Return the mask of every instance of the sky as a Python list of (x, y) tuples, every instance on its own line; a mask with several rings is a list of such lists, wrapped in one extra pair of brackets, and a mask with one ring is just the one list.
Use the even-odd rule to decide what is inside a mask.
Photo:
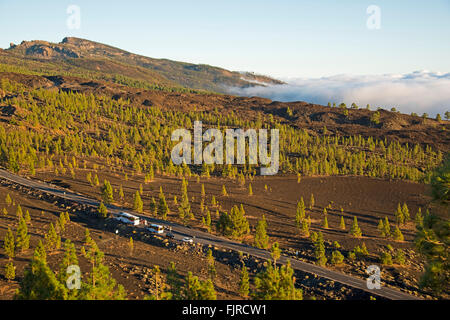
[[(146, 56), (213, 65), (236, 71), (250, 71), (275, 77), (285, 81), (299, 93), (295, 98), (306, 96), (301, 92), (305, 79), (326, 79), (344, 75), (341, 89), (347, 92), (355, 92), (355, 82), (372, 75), (379, 81), (392, 77), (397, 80), (412, 75), (432, 73), (439, 76), (450, 72), (450, 0), (434, 0), (424, 1), (408, 0), (366, 1), (362, 0), (316, 1), (287, 0), (265, 1), (245, 0), (209, 1), (198, 0), (184, 1), (159, 0), (133, 1), (83, 1), (79, 0), (35, 1), (18, 1), (0, 0), (0, 48), (7, 48), (11, 42), (19, 43), (23, 40), (45, 40), (58, 43), (66, 36), (75, 36), (111, 45)], [(76, 5), (80, 10), (80, 24), (78, 29), (70, 29), (67, 24), (70, 14), (66, 11), (70, 5)], [(439, 89), (450, 81), (447, 77), (440, 77)], [(443, 100), (433, 103), (450, 105), (450, 99), (444, 95)], [(269, 95), (275, 88), (271, 88), (263, 94)], [(349, 80), (354, 89), (349, 90)], [(368, 10), (375, 5), (376, 11)], [(429, 81), (437, 81), (435, 76)]]

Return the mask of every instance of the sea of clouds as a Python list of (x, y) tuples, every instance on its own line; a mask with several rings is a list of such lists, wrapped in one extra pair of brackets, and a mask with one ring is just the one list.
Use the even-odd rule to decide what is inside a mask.
[(350, 106), (353, 102), (362, 108), (369, 104), (373, 110), (379, 107), (389, 110), (394, 107), (403, 113), (409, 113), (414, 112), (420, 115), (424, 113), (434, 116), (439, 113), (443, 116), (446, 111), (450, 111), (450, 73), (445, 73), (425, 71), (417, 71), (406, 74), (360, 75), (339, 75), (317, 78), (300, 78), (280, 79), (287, 83), (283, 85), (258, 86), (246, 88), (230, 88), (230, 93), (246, 96), (258, 96), (268, 98), (272, 100), (285, 102), (294, 101), (303, 101), (325, 105), (329, 102), (339, 104), (343, 102)]

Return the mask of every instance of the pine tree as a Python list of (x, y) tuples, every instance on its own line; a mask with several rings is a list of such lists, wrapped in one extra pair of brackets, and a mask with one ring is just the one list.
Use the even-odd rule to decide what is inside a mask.
[(61, 238), (57, 233), (54, 227), (53, 223), (50, 223), (49, 230), (47, 234), (45, 235), (46, 247), (49, 251), (60, 249), (61, 245)]
[(403, 203), (402, 209), (402, 213), (404, 218), (404, 223), (405, 223), (409, 221), (410, 221), (410, 215), (408, 207), (406, 204), (407, 203)]
[(395, 226), (394, 232), (393, 235), (394, 240), (401, 241), (405, 240), (404, 239), (404, 237), (401, 231), (398, 226)]
[(57, 219), (57, 224), (60, 229), (61, 232), (65, 232), (65, 226), (67, 221), (66, 218), (66, 214), (65, 212), (61, 212), (58, 221)]
[(24, 275), (20, 283), (20, 286), (15, 296), (15, 299), (22, 300), (65, 300), (68, 296), (66, 287), (58, 281), (53, 271), (50, 269), (45, 260), (42, 259), (40, 254), (35, 251), (35, 253), (29, 265), (25, 270)]
[(296, 219), (297, 228), (298, 226), (299, 228), (305, 216), (305, 206), (304, 201), (302, 196), (297, 204)]
[(307, 220), (305, 218), (302, 222), (302, 232), (305, 237), (309, 237), (310, 233), (309, 228), (309, 224)]
[(143, 211), (143, 203), (141, 199), (139, 191), (136, 191), (134, 196), (133, 205), (133, 210), (138, 211), (136, 212), (142, 213)]
[(27, 224), (31, 222), (31, 219), (30, 214), (28, 210), (26, 210), (24, 218)]
[(170, 262), (169, 267), (167, 271), (167, 278), (166, 276), (167, 283), (169, 287), (169, 291), (171, 294), (173, 299), (177, 300), (182, 299), (182, 284), (183, 286), (182, 280), (176, 269), (174, 261)]
[(94, 240), (89, 237), (88, 241), (88, 249), (86, 252), (86, 257), (90, 262), (92, 267), (90, 277), (90, 283), (85, 283), (82, 288), (79, 294), (80, 299), (87, 300), (85, 299), (94, 300), (122, 300), (126, 298), (126, 293), (122, 285), (118, 284), (111, 274), (108, 267), (103, 264), (104, 254), (98, 247)]
[(150, 212), (154, 215), (156, 216), (158, 213), (158, 209), (156, 201), (154, 197), (153, 196), (150, 202)]
[(187, 276), (185, 280), (185, 284), (182, 290), (182, 294), (184, 299), (189, 300), (216, 300), (216, 293), (214, 289), (214, 286), (211, 279), (204, 281), (199, 280), (197, 276), (193, 276), (192, 272), (189, 271)]
[(235, 206), (231, 209), (230, 218), (232, 227), (232, 237), (236, 239), (240, 238), (244, 235), (249, 233), (249, 224), (245, 216), (245, 213), (243, 209), (243, 208), (242, 204), (240, 209), (236, 206)]
[(97, 174), (95, 174), (93, 183), (94, 183), (95, 186), (98, 186), (100, 184)]
[(205, 209), (207, 210), (206, 218), (206, 222), (205, 222), (208, 229), (208, 232), (212, 231), (211, 230), (211, 215), (209, 209)]
[(302, 290), (295, 288), (295, 277), (293, 276), (294, 272), (290, 265), (289, 260), (286, 265), (281, 266), (281, 268), (275, 267), (269, 263), (266, 269), (258, 273), (255, 278), (255, 289), (252, 296), (257, 300), (303, 300)]
[(322, 232), (319, 232), (318, 235), (317, 239), (314, 244), (315, 249), (315, 253), (316, 263), (317, 264), (321, 266), (325, 266), (327, 262), (327, 259), (325, 253), (325, 246)]
[(327, 215), (324, 215), (324, 217), (322, 225), (323, 228), (327, 229), (329, 228), (328, 224)]
[(85, 228), (85, 231), (84, 244), (87, 245), (91, 243), (92, 239), (90, 236), (90, 232), (88, 228)]
[(346, 230), (346, 227), (344, 218), (341, 214), (340, 223), (340, 229), (342, 230)]
[(402, 249), (398, 249), (395, 254), (394, 260), (400, 265), (405, 265), (406, 263), (406, 257), (404, 251)]
[(201, 197), (204, 198), (206, 196), (204, 184), (202, 184), (201, 187)]
[(383, 219), (380, 218), (379, 221), (377, 228), (380, 233), (381, 237), (386, 237), (384, 224)]
[(97, 209), (98, 216), (101, 218), (107, 218), (108, 216), (108, 211), (106, 207), (103, 202), (100, 202), (100, 204), (98, 208)]
[(8, 226), (8, 229), (5, 235), (4, 244), (3, 244), (6, 255), (8, 256), (10, 260), (15, 257), (15, 241), (14, 236), (12, 231)]
[(134, 242), (132, 236), (131, 238), (130, 236), (128, 245), (130, 252), (131, 256), (132, 255), (134, 250)]
[(103, 201), (107, 204), (111, 204), (113, 201), (113, 189), (109, 181), (105, 179), (104, 182), (103, 187), (102, 185), (101, 192)]
[(281, 254), (281, 250), (278, 242), (276, 242), (272, 244), (271, 251), (271, 256), (273, 260), (274, 264), (275, 267), (276, 265), (276, 263), (279, 258), (280, 258)]
[(22, 208), (21, 208), (20, 204), (18, 204), (16, 210), (16, 216), (20, 219), (22, 218), (23, 214)]
[(340, 251), (336, 250), (335, 249), (332, 253), (331, 262), (333, 265), (337, 265), (342, 263), (344, 259), (344, 257), (341, 253)]
[(383, 234), (384, 232), (385, 237), (390, 237), (391, 235), (390, 224), (387, 216), (386, 215), (383, 225), (384, 229)]
[(5, 201), (8, 207), (9, 206), (12, 204), (12, 200), (9, 194), (10, 193), (8, 193), (5, 198)]
[(21, 250), (22, 252), (29, 248), (29, 245), (30, 237), (28, 234), (28, 230), (27, 225), (25, 220), (22, 216), (19, 221), (19, 224), (16, 233), (16, 248)]
[(314, 206), (315, 204), (315, 199), (313, 194), (311, 192), (310, 203), (310, 209), (311, 211)]
[(15, 278), (15, 269), (16, 269), (13, 263), (12, 262), (8, 262), (5, 267), (5, 278), (9, 281), (14, 280)]
[(393, 264), (392, 260), (392, 256), (389, 252), (385, 251), (384, 250), (381, 254), (380, 259), (382, 264), (387, 265), (391, 265)]
[[(153, 283), (155, 284), (155, 288), (152, 295), (148, 297), (148, 299), (153, 300), (171, 300), (173, 296), (171, 292), (167, 290), (167, 285), (161, 275), (161, 272), (159, 266), (155, 265), (153, 269), (152, 270), (152, 275)], [(143, 299), (147, 299), (147, 296), (146, 298)]]
[[(67, 282), (69, 275), (67, 272), (68, 267), (72, 265), (78, 265), (78, 259), (76, 253), (75, 245), (69, 240), (71, 239), (66, 239), (64, 246), (65, 249), (63, 258), (59, 266), (59, 271), (57, 275), (57, 278), (60, 283), (66, 286), (68, 286)], [(68, 294), (70, 300), (76, 299), (78, 295), (78, 290), (69, 290)]]
[(188, 184), (184, 177), (182, 180), (181, 193), (181, 201), (180, 205), (178, 209), (179, 211), (179, 215), (180, 219), (184, 220), (185, 219), (189, 219), (193, 218), (193, 214), (191, 211), (191, 207), (189, 201), (189, 197), (187, 192), (187, 188)]
[(404, 222), (404, 217), (401, 205), (400, 204), (399, 202), (398, 205), (397, 209), (395, 213), (396, 221), (397, 224), (403, 224)]
[(244, 263), (242, 266), (240, 277), (239, 286), (239, 292), (242, 298), (247, 298), (249, 294), (249, 276), (247, 268)]
[(361, 229), (359, 228), (357, 220), (357, 218), (355, 215), (354, 220), (352, 226), (350, 230), (350, 234), (355, 237), (361, 237), (362, 235)]
[(37, 246), (35, 249), (34, 254), (34, 258), (37, 259), (38, 259), (46, 263), (47, 261), (47, 253), (44, 245), (40, 239)]
[(222, 195), (224, 196), (228, 196), (228, 195), (225, 185), (222, 185)]
[(420, 279), (419, 284), (420, 288), (427, 289), (439, 295), (446, 291), (448, 288), (449, 268), (448, 249), (448, 236), (449, 224), (448, 219), (444, 218), (433, 212), (429, 213), (427, 209), (423, 222), (423, 225), (417, 228), (417, 234), (415, 240), (415, 244), (417, 249), (424, 257), (426, 261), (425, 270)]
[(269, 238), (266, 231), (266, 224), (265, 217), (264, 214), (262, 220), (259, 220), (257, 224), (255, 238), (255, 243), (254, 245), (258, 248), (263, 249), (267, 249), (267, 248), (269, 244)]
[(124, 194), (123, 187), (124, 186), (120, 185), (119, 192), (119, 197), (122, 202), (125, 198)]
[(206, 258), (208, 266), (208, 273), (210, 277), (211, 280), (215, 280), (213, 279), (215, 278), (217, 273), (216, 271), (214, 257), (213, 257), (211, 249), (208, 249)]
[(163, 192), (162, 187), (160, 187), (159, 199), (158, 212), (161, 216), (162, 214), (163, 219), (166, 219), (167, 215), (169, 212), (170, 211), (166, 201), (165, 196)]
[(416, 228), (424, 226), (423, 225), (424, 218), (422, 214), (421, 208), (419, 208), (417, 214), (416, 212), (415, 218)]

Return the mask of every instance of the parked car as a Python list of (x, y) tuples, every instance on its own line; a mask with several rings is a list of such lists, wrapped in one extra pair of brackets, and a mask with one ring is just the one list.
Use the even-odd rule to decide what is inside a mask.
[(193, 239), (189, 237), (184, 237), (182, 240), (182, 242), (187, 243), (193, 243)]
[(167, 234), (166, 232), (166, 237), (172, 239), (174, 239), (174, 234), (170, 232), (168, 232)]

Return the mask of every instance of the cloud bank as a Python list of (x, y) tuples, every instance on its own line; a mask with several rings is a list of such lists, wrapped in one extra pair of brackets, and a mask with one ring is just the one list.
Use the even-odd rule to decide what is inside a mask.
[(305, 78), (283, 79), (287, 84), (283, 85), (260, 86), (247, 88), (230, 88), (231, 93), (246, 96), (258, 96), (285, 102), (300, 100), (325, 105), (329, 102), (338, 104), (343, 102), (350, 106), (353, 102), (364, 107), (369, 103), (372, 110), (379, 107), (389, 110), (393, 107), (404, 113), (414, 112), (421, 114), (425, 112), (432, 116), (439, 112), (442, 116), (446, 111), (450, 111), (450, 73), (444, 73), (424, 71), (417, 71), (405, 74), (367, 75), (362, 76), (340, 75), (311, 79)]

